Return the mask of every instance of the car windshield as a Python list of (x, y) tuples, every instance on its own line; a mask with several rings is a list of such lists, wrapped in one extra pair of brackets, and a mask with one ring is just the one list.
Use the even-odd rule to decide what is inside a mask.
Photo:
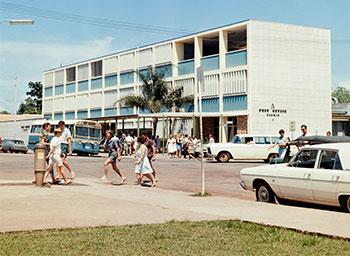
[(13, 143), (18, 144), (24, 145), (23, 144), (25, 143), (22, 141), (17, 140)]
[(88, 137), (89, 135), (89, 128), (87, 127), (78, 127), (77, 125), (76, 130), (76, 134), (77, 136), (81, 136)]

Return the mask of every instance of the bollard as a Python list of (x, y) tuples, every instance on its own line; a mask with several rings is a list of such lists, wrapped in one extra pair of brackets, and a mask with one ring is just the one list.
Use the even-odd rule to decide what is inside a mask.
[(36, 144), (34, 148), (34, 166), (35, 178), (35, 182), (36, 186), (41, 187), (43, 186), (45, 170), (46, 170), (46, 164), (45, 155), (46, 145), (39, 143), (40, 144)]

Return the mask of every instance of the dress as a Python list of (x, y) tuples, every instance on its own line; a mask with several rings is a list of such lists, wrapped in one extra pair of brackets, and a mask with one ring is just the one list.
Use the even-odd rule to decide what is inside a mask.
[(170, 139), (169, 137), (168, 142), (168, 153), (175, 153), (176, 151), (176, 140), (174, 139)]
[[(138, 149), (136, 153), (136, 160), (141, 163), (135, 166), (135, 173), (140, 174), (149, 174), (153, 173), (153, 170), (150, 164), (149, 160), (147, 156), (147, 148), (146, 146), (142, 144)], [(142, 162), (140, 162), (142, 154), (142, 149), (146, 150), (145, 151), (145, 154), (144, 158)]]

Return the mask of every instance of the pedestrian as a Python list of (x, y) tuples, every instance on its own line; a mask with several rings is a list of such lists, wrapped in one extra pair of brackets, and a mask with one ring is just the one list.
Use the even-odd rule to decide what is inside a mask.
[(54, 136), (51, 140), (50, 145), (50, 150), (48, 154), (45, 158), (47, 161), (49, 158), (49, 164), (46, 170), (44, 177), (44, 182), (46, 182), (46, 179), (48, 175), (52, 170), (55, 164), (56, 166), (57, 164), (57, 170), (64, 180), (64, 184), (67, 185), (73, 182), (71, 181), (73, 180), (69, 180), (66, 176), (62, 170), (63, 162), (62, 163), (61, 152), (61, 138), (60, 138), (62, 133), (61, 129), (56, 129), (54, 132)]
[(137, 142), (137, 138), (135, 134), (132, 135), (131, 150), (131, 152), (133, 155), (136, 150)]
[(126, 183), (126, 178), (117, 167), (116, 160), (120, 161), (121, 159), (121, 147), (119, 139), (115, 137), (112, 131), (108, 130), (107, 132), (106, 130), (106, 139), (104, 145), (105, 150), (108, 152), (108, 158), (104, 163), (104, 176), (99, 179), (103, 181), (107, 180), (108, 170), (108, 166), (111, 165), (113, 169), (121, 178), (121, 183)]
[(215, 143), (215, 140), (213, 136), (211, 135), (213, 134), (209, 134), (209, 139), (208, 143), (211, 144)]
[(129, 134), (128, 134), (125, 139), (126, 145), (126, 153), (127, 155), (131, 155), (132, 154), (131, 145), (131, 144), (133, 140), (132, 136)]
[(188, 147), (189, 139), (187, 134), (186, 133), (182, 141), (182, 154), (184, 157), (185, 159), (188, 154)]
[(188, 149), (187, 149), (189, 157), (189, 160), (193, 159), (194, 161), (195, 159), (195, 145), (194, 145), (192, 137), (191, 136), (188, 140)]
[(177, 135), (176, 138), (176, 156), (177, 158), (181, 158), (182, 146), (182, 135), (181, 133)]
[(168, 140), (167, 141), (167, 146), (168, 158), (172, 158), (175, 157), (176, 149), (176, 140), (172, 137), (174, 136), (170, 135)]
[(304, 137), (307, 136), (308, 130), (307, 131), (307, 126), (303, 124), (302, 126), (301, 124), (301, 131), (302, 133), (300, 137)]
[(159, 153), (161, 152), (161, 140), (158, 134), (155, 139), (156, 148), (156, 152)]
[(154, 162), (156, 158), (156, 146), (154, 142), (154, 141), (149, 138), (147, 133), (143, 133), (142, 137), (143, 137), (143, 144), (146, 146), (147, 150), (147, 155), (150, 165), (152, 169), (152, 173), (154, 178), (157, 183), (158, 181), (158, 179), (156, 177), (156, 171), (154, 167)]
[(145, 136), (141, 136), (137, 138), (137, 140), (138, 148), (135, 155), (135, 166), (136, 180), (136, 184), (140, 184), (144, 176), (151, 180), (151, 187), (154, 187), (156, 182), (154, 177), (152, 173), (153, 173), (153, 169), (150, 162), (148, 157), (147, 154), (148, 149), (144, 143), (146, 138)]
[(284, 158), (287, 151), (287, 145), (289, 141), (289, 138), (285, 136), (285, 131), (282, 129), (279, 130), (279, 135), (280, 135), (278, 139), (272, 146), (268, 147), (268, 150), (272, 149), (273, 147), (278, 146), (278, 154), (279, 158)]
[(75, 177), (75, 172), (73, 172), (71, 167), (67, 161), (68, 154), (70, 156), (72, 156), (72, 136), (70, 130), (66, 127), (65, 126), (65, 122), (63, 121), (59, 121), (58, 126), (62, 133), (61, 136), (61, 155), (63, 164), (70, 173), (72, 179), (76, 178)]

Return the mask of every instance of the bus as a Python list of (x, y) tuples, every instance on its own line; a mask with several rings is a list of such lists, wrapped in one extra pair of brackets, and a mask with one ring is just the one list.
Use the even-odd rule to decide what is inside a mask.
[[(95, 121), (87, 120), (65, 120), (65, 125), (70, 131), (72, 135), (72, 152), (81, 155), (97, 155), (99, 152), (99, 147), (101, 139), (101, 124)], [(35, 146), (39, 141), (41, 132), (42, 130), (42, 126), (45, 122), (49, 122), (51, 125), (51, 132), (49, 138), (50, 139), (54, 136), (53, 133), (54, 129), (58, 128), (58, 121), (50, 121), (43, 120), (39, 121), (36, 121), (32, 123), (30, 130), (28, 142), (28, 148), (33, 151)]]

